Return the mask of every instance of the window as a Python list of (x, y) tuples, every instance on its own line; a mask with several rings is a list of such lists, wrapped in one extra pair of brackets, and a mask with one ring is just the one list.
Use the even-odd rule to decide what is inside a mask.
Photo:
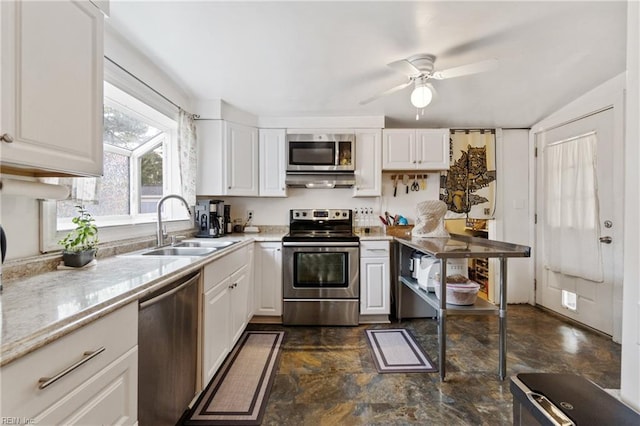
[[(105, 81), (104, 86), (104, 133), (103, 176), (98, 178), (56, 178), (57, 183), (71, 187), (71, 199), (50, 203), (44, 208), (45, 214), (53, 217), (45, 221), (44, 228), (51, 227), (43, 236), (43, 251), (53, 250), (60, 236), (73, 227), (71, 220), (76, 214), (76, 205), (80, 203), (96, 218), (96, 223), (101, 230), (101, 241), (115, 240), (119, 237), (105, 238), (104, 228), (156, 222), (156, 205), (163, 195), (180, 192), (177, 147), (177, 120), (168, 117), (148, 105)], [(163, 220), (185, 220), (190, 219), (186, 210), (180, 203), (167, 202), (163, 207)], [(147, 227), (144, 235), (153, 235), (153, 228)], [(133, 236), (126, 232), (119, 238), (124, 238)]]

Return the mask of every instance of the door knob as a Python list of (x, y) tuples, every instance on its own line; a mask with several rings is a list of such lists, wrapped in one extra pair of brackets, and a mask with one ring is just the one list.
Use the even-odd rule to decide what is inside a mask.
[(609, 236), (602, 236), (604, 237), (600, 237), (599, 240), (601, 243), (610, 244), (612, 243), (612, 238)]
[(11, 143), (14, 141), (13, 137), (9, 134), (7, 133), (5, 133), (0, 136), (0, 140), (7, 143)]

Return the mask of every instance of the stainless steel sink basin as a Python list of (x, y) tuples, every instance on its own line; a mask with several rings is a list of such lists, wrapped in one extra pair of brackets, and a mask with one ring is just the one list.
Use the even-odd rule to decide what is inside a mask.
[(177, 247), (165, 247), (153, 249), (141, 253), (141, 255), (146, 256), (205, 256), (210, 254), (214, 252), (219, 249), (212, 247)]
[(237, 243), (239, 241), (218, 241), (204, 240), (200, 241), (192, 240), (188, 240), (169, 246), (152, 248), (131, 253), (124, 254), (124, 256), (181, 256), (186, 257), (201, 256), (205, 256), (224, 249)]
[(173, 247), (194, 247), (209, 248), (213, 248), (220, 249), (225, 248), (237, 243), (237, 241), (210, 241), (212, 240), (194, 241), (190, 240), (175, 244)]

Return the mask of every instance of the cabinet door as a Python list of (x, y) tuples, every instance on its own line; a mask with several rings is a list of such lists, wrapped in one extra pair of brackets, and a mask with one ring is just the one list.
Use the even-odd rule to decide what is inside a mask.
[(449, 169), (449, 129), (421, 129), (416, 131), (417, 147), (416, 153), (417, 163), (417, 168), (421, 170), (445, 170)]
[(254, 311), (255, 315), (271, 316), (278, 316), (282, 315), (282, 254), (281, 243), (261, 243), (257, 245), (256, 255), (254, 292), (255, 306)]
[(247, 325), (247, 302), (249, 291), (249, 272), (250, 270), (248, 266), (244, 266), (239, 270), (230, 276), (230, 285), (231, 290), (230, 293), (231, 299), (230, 303), (231, 307), (231, 337), (230, 348), (236, 343)]
[(360, 313), (364, 315), (379, 314), (390, 314), (390, 261), (388, 257), (381, 258), (362, 258), (360, 266), (361, 282), (361, 288)]
[(356, 169), (355, 174), (356, 182), (353, 195), (354, 197), (363, 196), (381, 196), (381, 190), (382, 163), (381, 134), (381, 130), (356, 130), (355, 134), (356, 144), (355, 150), (356, 158), (355, 165)]
[(417, 160), (415, 154), (416, 148), (415, 133), (415, 129), (385, 129), (383, 132), (383, 161), (382, 170), (398, 170), (415, 169)]
[(260, 129), (259, 134), (259, 154), (260, 170), (259, 195), (265, 197), (287, 197), (285, 181), (286, 176), (285, 133), (285, 129)]
[(230, 341), (230, 291), (230, 287), (231, 279), (227, 277), (204, 294), (203, 321), (202, 329), (203, 337), (203, 355), (202, 365), (203, 383), (208, 383), (224, 360), (231, 348)]
[(226, 141), (225, 145), (226, 165), (226, 195), (243, 196), (259, 196), (258, 179), (258, 134), (257, 129), (247, 126), (226, 122)]
[(197, 148), (198, 152), (197, 161), (197, 171), (196, 194), (204, 196), (224, 195), (226, 163), (224, 160), (223, 139), (223, 120), (196, 120), (196, 127), (198, 138)]
[(1, 46), (2, 54), (0, 134), (9, 134), (13, 139), (12, 143), (2, 142), (2, 168), (24, 168), (39, 175), (58, 175), (98, 176), (102, 174), (103, 89), (103, 16), (100, 10), (89, 2), (64, 1), (46, 2), (18, 1), (0, 2), (2, 25)]

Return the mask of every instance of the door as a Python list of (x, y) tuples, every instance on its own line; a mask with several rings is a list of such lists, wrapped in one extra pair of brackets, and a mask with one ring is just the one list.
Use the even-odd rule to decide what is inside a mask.
[(449, 129), (422, 129), (416, 131), (416, 144), (417, 148), (416, 156), (419, 170), (448, 170), (450, 157), (449, 152)]
[(6, 133), (13, 138), (13, 143), (2, 143), (2, 164), (83, 176), (100, 176), (102, 172), (103, 148), (102, 138), (103, 126), (103, 16), (100, 10), (88, 2), (66, 1), (44, 2), (23, 1), (4, 2), (0, 3), (2, 19), (2, 54), (0, 134)]
[(227, 122), (226, 144), (227, 166), (227, 190), (225, 195), (244, 196), (258, 196), (259, 192), (258, 183), (258, 134), (257, 129), (233, 123)]
[[(623, 208), (622, 164), (616, 164), (615, 160), (621, 161), (621, 142), (615, 138), (613, 109), (609, 109), (546, 131), (535, 134), (537, 151), (536, 164), (536, 303), (605, 333), (614, 334), (614, 304), (614, 286), (617, 279), (615, 271), (623, 269), (615, 265), (622, 260), (622, 226), (621, 213)], [(585, 225), (576, 223), (587, 217), (590, 210), (588, 206), (576, 216), (572, 214), (578, 210), (570, 199), (575, 200), (577, 191), (570, 191), (559, 197), (561, 185), (554, 185), (553, 170), (568, 170), (566, 160), (557, 161), (560, 144), (564, 150), (573, 143), (573, 149), (584, 150), (587, 142), (592, 144), (594, 159), (585, 170), (592, 170), (589, 174), (596, 186), (592, 226), (584, 233), (575, 230)], [(575, 263), (591, 257), (598, 260), (579, 268), (565, 268), (558, 271), (557, 260), (571, 258), (574, 254)], [(556, 235), (550, 232), (554, 227), (556, 209), (563, 204), (562, 239), (556, 239)], [(590, 275), (589, 268), (599, 272)], [(566, 151), (562, 151), (565, 158), (570, 158)], [(579, 238), (574, 238), (575, 233), (581, 233)], [(586, 247), (594, 247), (589, 252)], [(566, 226), (567, 220), (572, 226)]]
[(256, 262), (255, 267), (255, 315), (278, 316), (282, 315), (282, 258), (281, 243), (258, 243), (255, 255)]
[(287, 197), (285, 181), (286, 175), (286, 156), (285, 129), (259, 129), (259, 156), (260, 166), (259, 193), (261, 197)]
[(416, 159), (415, 154), (416, 148), (415, 133), (415, 129), (391, 129), (389, 130), (383, 130), (383, 170), (391, 170), (416, 169)]
[(356, 177), (356, 183), (353, 194), (354, 197), (365, 196), (381, 196), (381, 167), (382, 163), (381, 156), (381, 134), (380, 130), (356, 130), (356, 169), (355, 173)]

